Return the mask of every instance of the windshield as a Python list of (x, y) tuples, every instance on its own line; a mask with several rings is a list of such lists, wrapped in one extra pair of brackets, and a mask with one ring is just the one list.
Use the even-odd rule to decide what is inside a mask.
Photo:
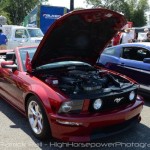
[(23, 69), (26, 70), (25, 64), (26, 60), (26, 57), (27, 51), (30, 57), (30, 59), (31, 61), (37, 48), (35, 47), (33, 48), (21, 48), (20, 51), (20, 55), (23, 66)]
[(38, 29), (34, 28), (36, 29), (27, 29), (30, 36), (31, 37), (43, 37), (44, 36), (41, 30), (42, 29)]
[[(59, 62), (55, 62), (44, 65), (41, 66), (36, 68), (37, 70), (50, 69), (54, 68), (67, 67), (83, 66), (91, 66), (90, 64), (78, 61), (61, 61)], [(31, 61), (33, 57), (37, 48), (35, 47), (33, 48), (21, 48), (20, 51), (20, 55), (22, 62), (24, 71), (26, 71), (25, 63), (26, 61), (26, 55), (28, 51), (28, 53)]]

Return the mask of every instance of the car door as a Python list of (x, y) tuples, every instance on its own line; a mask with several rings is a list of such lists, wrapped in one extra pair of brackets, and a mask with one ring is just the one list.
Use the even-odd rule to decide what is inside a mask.
[(20, 69), (15, 70), (7, 68), (0, 68), (0, 93), (3, 98), (5, 98), (9, 101), (16, 106), (21, 109), (23, 109), (23, 95), (24, 87), (24, 83), (22, 78), (20, 78), (20, 74), (21, 74), (23, 73), (18, 70)]
[(119, 60), (121, 53), (120, 55), (121, 51), (120, 53), (119, 48), (121, 46), (113, 46), (115, 47), (110, 47), (105, 49), (98, 59), (96, 63), (99, 65), (104, 65), (104, 66), (109, 68), (109, 65), (112, 64), (118, 64), (120, 60)]
[(145, 63), (144, 60), (143, 62), (144, 58), (150, 58), (150, 51), (144, 48), (138, 47), (124, 47), (122, 50), (122, 54), (120, 58), (120, 64), (118, 66), (118, 71), (132, 78), (138, 82), (139, 83), (148, 86), (150, 86), (150, 79), (149, 81), (150, 75), (150, 63)]
[(10, 48), (21, 47), (19, 46), (24, 46), (28, 45), (29, 41), (29, 36), (26, 30), (27, 29), (15, 29), (14, 34), (11, 38), (13, 39), (10, 39), (10, 41), (8, 45)]

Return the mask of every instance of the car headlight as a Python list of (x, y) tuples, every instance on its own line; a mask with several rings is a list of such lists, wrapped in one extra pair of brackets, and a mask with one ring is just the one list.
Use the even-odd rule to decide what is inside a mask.
[(93, 108), (96, 110), (99, 110), (102, 106), (102, 100), (100, 99), (96, 99), (93, 104)]
[(136, 95), (135, 91), (131, 91), (133, 92), (130, 92), (129, 96), (129, 100), (132, 101), (134, 100)]
[(59, 113), (79, 113), (82, 109), (84, 100), (75, 100), (73, 101), (63, 102), (58, 112)]

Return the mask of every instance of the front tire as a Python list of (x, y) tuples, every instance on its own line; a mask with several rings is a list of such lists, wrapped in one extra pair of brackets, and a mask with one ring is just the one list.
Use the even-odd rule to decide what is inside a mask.
[(41, 140), (45, 140), (49, 138), (47, 137), (50, 137), (50, 128), (46, 113), (45, 112), (45, 111), (41, 103), (37, 97), (36, 96), (32, 96), (28, 99), (27, 104), (27, 110), (26, 108), (28, 120), (32, 131), (35, 137)]

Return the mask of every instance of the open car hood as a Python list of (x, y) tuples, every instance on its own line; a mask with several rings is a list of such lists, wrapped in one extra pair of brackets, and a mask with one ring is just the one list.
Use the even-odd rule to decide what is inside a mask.
[(36, 52), (32, 60), (31, 65), (32, 63), (32, 68), (35, 68), (42, 65), (57, 61), (72, 60), (83, 61), (91, 64), (95, 64), (97, 59), (99, 55), (113, 37), (117, 32), (119, 30), (126, 24), (126, 20), (123, 15), (120, 14), (116, 12), (110, 10), (98, 8), (94, 9), (86, 9), (75, 11), (73, 11), (63, 16), (57, 20), (55, 22), (48, 30), (45, 35), (43, 39), (38, 47)]

